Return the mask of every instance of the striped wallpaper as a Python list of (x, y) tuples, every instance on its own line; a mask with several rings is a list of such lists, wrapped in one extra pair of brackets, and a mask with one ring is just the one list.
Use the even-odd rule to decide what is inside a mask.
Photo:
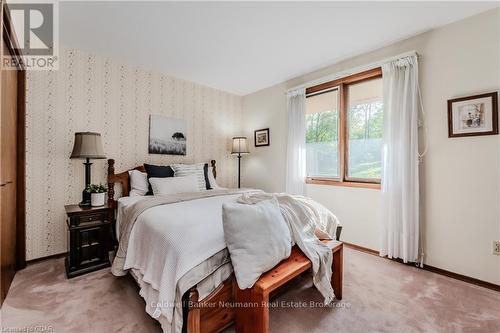
[[(27, 217), (26, 222), (27, 240), (27, 260), (34, 259), (67, 251), (67, 231), (63, 205), (80, 202), (84, 184), (84, 168), (81, 160), (69, 160), (76, 131), (93, 131), (101, 133), (106, 157), (116, 159), (115, 171), (120, 172), (146, 162), (162, 164), (204, 162), (216, 158), (218, 167), (218, 182), (224, 186), (235, 186), (235, 162), (229, 153), (232, 136), (241, 133), (242, 97), (193, 83), (126, 65), (107, 58), (100, 57), (77, 50), (60, 48), (60, 68), (56, 71), (29, 71), (27, 78), (27, 152)], [(148, 120), (150, 114), (159, 114), (185, 119), (187, 123), (187, 156), (148, 155)], [(94, 160), (92, 168), (92, 182), (106, 182), (106, 160)]]

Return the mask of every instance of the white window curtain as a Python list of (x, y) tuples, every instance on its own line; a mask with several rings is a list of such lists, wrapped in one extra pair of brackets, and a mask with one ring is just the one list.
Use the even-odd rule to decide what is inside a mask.
[(383, 206), (382, 227), (382, 236), (380, 250), (380, 255), (392, 258), (400, 258), (405, 262), (419, 262), (419, 170), (418, 147), (418, 104), (417, 100), (418, 78), (418, 61), (416, 55), (402, 58), (386, 63), (382, 65), (383, 79), (384, 115), (382, 172), (382, 202)]
[(286, 192), (292, 194), (305, 195), (306, 161), (306, 131), (305, 108), (305, 88), (300, 88), (295, 90), (287, 92), (287, 122), (288, 126), (287, 147), (286, 172)]

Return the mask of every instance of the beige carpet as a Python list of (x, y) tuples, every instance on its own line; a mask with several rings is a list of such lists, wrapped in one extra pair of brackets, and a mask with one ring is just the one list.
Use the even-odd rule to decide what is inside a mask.
[[(345, 249), (345, 271), (344, 300), (332, 308), (309, 308), (310, 301), (321, 303), (321, 297), (308, 280), (303, 280), (295, 287), (278, 298), (273, 304), (286, 306), (271, 308), (270, 326), (271, 332), (458, 332), (500, 332), (500, 293), (349, 249)], [(56, 332), (161, 332), (160, 326), (144, 312), (144, 303), (137, 293), (137, 288), (131, 278), (115, 278), (106, 269), (69, 280), (65, 279), (63, 259), (53, 259), (32, 265), (17, 274), (1, 312), (1, 327), (26, 329), (37, 326)], [(231, 327), (225, 332), (234, 332)]]

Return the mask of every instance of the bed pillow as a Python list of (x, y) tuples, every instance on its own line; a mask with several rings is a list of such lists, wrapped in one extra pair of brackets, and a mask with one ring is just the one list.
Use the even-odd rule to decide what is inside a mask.
[(194, 192), (198, 192), (199, 190), (197, 182), (197, 177), (193, 175), (189, 175), (191, 176), (177, 177), (153, 178), (149, 179), (154, 195), (164, 195), (181, 193)]
[[(215, 178), (213, 174), (213, 167), (208, 167), (207, 175), (209, 185), (210, 189), (219, 189), (220, 187), (217, 183)], [(206, 165), (208, 166), (208, 164)]]
[(222, 209), (224, 236), (229, 251), (237, 282), (240, 289), (244, 289), (252, 287), (261, 275), (270, 270), (281, 261), (290, 256), (291, 248), (291, 237), (289, 229), (280, 211), (278, 201), (274, 198), (270, 200), (265, 200), (255, 204), (224, 203)]
[(129, 173), (130, 187), (129, 196), (145, 196), (149, 189), (149, 181), (148, 183), (147, 173), (141, 172), (137, 170), (131, 170), (127, 173)]
[[(159, 178), (174, 177), (174, 173), (173, 169), (169, 166), (160, 166), (156, 165), (144, 164), (144, 167), (146, 171), (148, 180), (151, 178)], [(152, 195), (153, 193), (151, 186), (150, 184), (146, 195)]]
[(202, 191), (210, 189), (210, 186), (207, 187), (207, 183), (208, 175), (207, 177), (208, 168), (208, 164), (200, 163), (195, 164), (174, 164), (170, 165), (174, 172), (175, 177), (182, 177), (192, 175), (196, 176), (199, 190)]

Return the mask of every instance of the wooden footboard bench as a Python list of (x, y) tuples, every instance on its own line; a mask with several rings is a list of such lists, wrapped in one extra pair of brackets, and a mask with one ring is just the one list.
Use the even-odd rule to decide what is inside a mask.
[[(265, 305), (252, 308), (245, 308), (237, 305), (243, 302), (250, 302), (262, 305), (268, 304), (271, 293), (311, 268), (312, 264), (297, 246), (293, 246), (290, 257), (280, 263), (272, 270), (262, 275), (252, 288), (244, 290), (238, 289), (234, 274), (203, 300), (199, 300), (196, 286), (184, 295), (184, 323), (183, 332), (192, 333), (215, 333), (221, 331), (235, 322), (236, 333), (261, 333), (269, 331), (269, 309)], [(343, 278), (343, 243), (335, 240), (324, 241), (324, 243), (331, 248), (333, 254), (331, 283), (337, 299), (342, 300)]]
[[(279, 264), (272, 270), (262, 275), (252, 288), (241, 290), (236, 285), (235, 300), (236, 305), (247, 304), (250, 306), (240, 306), (235, 309), (235, 321), (236, 333), (265, 333), (269, 332), (269, 295), (275, 290), (312, 267), (311, 261), (295, 246), (292, 250), (290, 257)], [(333, 255), (332, 271), (333, 271), (331, 283), (337, 299), (342, 299), (343, 259), (343, 243), (336, 241), (327, 241), (326, 244), (332, 249)]]

